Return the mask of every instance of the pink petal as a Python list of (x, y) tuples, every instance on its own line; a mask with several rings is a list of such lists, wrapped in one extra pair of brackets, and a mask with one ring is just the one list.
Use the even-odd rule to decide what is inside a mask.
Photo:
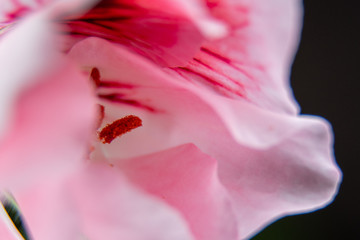
[(328, 125), (317, 120), (303, 119), (308, 125), (285, 137), (275, 145), (266, 149), (253, 149), (241, 146), (236, 148), (228, 146), (229, 155), (239, 156), (237, 159), (228, 155), (219, 162), (219, 176), (234, 202), (241, 223), (240, 230), (244, 238), (248, 238), (260, 230), (272, 221), (287, 215), (312, 211), (325, 206), (331, 202), (337, 193), (342, 174), (336, 165), (333, 157), (331, 135)]
[(9, 127), (7, 135), (2, 140), (0, 146), (0, 182), (2, 187), (10, 187), (32, 182), (34, 180), (41, 180), (45, 178), (57, 176), (75, 168), (86, 156), (89, 146), (89, 139), (94, 129), (95, 111), (93, 93), (88, 78), (80, 73), (70, 65), (59, 62), (58, 69), (47, 71), (35, 81), (38, 83), (22, 92), (16, 102), (14, 118)]
[[(0, 41), (0, 64), (1, 68), (0, 75), (0, 115), (2, 116), (0, 120), (0, 137), (2, 137), (11, 119), (13, 113), (12, 111), (14, 103), (19, 93), (36, 82), (36, 76), (46, 69), (52, 68), (55, 53), (54, 49), (53, 26), (47, 22), (46, 16), (37, 14), (30, 17), (25, 21), (19, 23), (13, 26), (9, 32), (1, 36)], [(26, 44), (23, 43), (26, 38)]]
[(279, 0), (270, 2), (265, 0), (245, 1), (217, 0), (219, 1), (208, 1), (208, 5), (214, 16), (228, 24), (229, 28), (229, 35), (222, 39), (214, 41), (208, 41), (203, 44), (200, 51), (186, 65), (173, 69), (186, 79), (193, 82), (202, 88), (206, 88), (219, 94), (228, 97), (252, 103), (260, 107), (273, 111), (294, 114), (298, 112), (296, 104), (289, 89), (289, 77), (290, 69), (296, 47), (301, 26), (301, 7), (298, 0)]
[(238, 239), (237, 225), (238, 225), (226, 192), (218, 179), (217, 172), (217, 164), (216, 160), (203, 153), (191, 143), (161, 152), (146, 156), (122, 161), (115, 162), (128, 177), (135, 183), (148, 192), (162, 199), (170, 205), (179, 210), (188, 222), (197, 240), (226, 239)]
[(28, 191), (15, 195), (33, 236), (38, 240), (86, 239), (99, 240), (105, 239), (112, 240), (124, 239), (129, 240), (166, 240), (170, 239), (179, 240), (188, 240), (193, 239), (185, 223), (176, 212), (161, 202), (132, 187), (121, 175), (116, 169), (104, 164), (90, 163), (80, 171), (76, 172), (65, 181), (47, 181)]
[(118, 159), (141, 156), (185, 144), (192, 143), (202, 151), (218, 161), (220, 182), (224, 184), (236, 206), (240, 236), (245, 238), (257, 231), (266, 223), (290, 213), (309, 211), (329, 203), (336, 194), (341, 175), (333, 159), (331, 135), (329, 127), (323, 120), (312, 117), (297, 117), (265, 110), (248, 103), (227, 98), (194, 86), (190, 82), (185, 82), (172, 72), (171, 75), (142, 57), (135, 55), (124, 48), (99, 39), (90, 38), (75, 45), (69, 55), (82, 66), (89, 69), (96, 67), (100, 70), (102, 82), (98, 90), (101, 104), (105, 106), (104, 125), (127, 115), (136, 115), (142, 119), (143, 126), (114, 140), (111, 144), (98, 143), (93, 158), (113, 162)]

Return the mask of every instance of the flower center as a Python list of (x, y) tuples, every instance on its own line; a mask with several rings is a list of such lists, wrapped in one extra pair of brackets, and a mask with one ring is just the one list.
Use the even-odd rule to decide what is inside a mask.
[[(116, 138), (138, 127), (142, 126), (142, 120), (138, 117), (134, 115), (128, 115), (116, 120), (110, 124), (108, 124), (104, 127), (98, 132), (98, 137), (101, 142), (105, 144), (105, 143), (109, 144)], [(101, 85), (100, 72), (97, 68), (93, 68), (89, 76), (97, 88)], [(104, 118), (105, 111), (105, 107), (103, 105), (99, 105), (99, 112), (98, 127), (100, 126)]]

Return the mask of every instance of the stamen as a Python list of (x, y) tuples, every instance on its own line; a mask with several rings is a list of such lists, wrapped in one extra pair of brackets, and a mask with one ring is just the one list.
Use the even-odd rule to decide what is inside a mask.
[(104, 144), (107, 143), (111, 143), (115, 138), (120, 136), (132, 130), (141, 126), (142, 126), (142, 120), (138, 117), (133, 115), (129, 115), (125, 117), (117, 120), (110, 124), (109, 124), (103, 128), (99, 134), (99, 138)]

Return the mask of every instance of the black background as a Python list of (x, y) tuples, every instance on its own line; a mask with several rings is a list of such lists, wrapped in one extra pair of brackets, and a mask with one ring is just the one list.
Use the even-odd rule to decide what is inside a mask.
[(293, 66), (291, 80), (295, 96), (301, 107), (302, 113), (322, 116), (332, 123), (335, 135), (335, 153), (337, 161), (344, 174), (342, 184), (338, 195), (333, 203), (324, 209), (308, 214), (286, 217), (276, 222), (252, 239), (255, 240), (302, 240), (323, 239), (327, 240), (338, 239), (360, 239), (360, 157), (359, 130), (360, 120), (358, 112), (360, 111), (359, 100), (360, 86), (360, 9), (353, 4), (357, 1), (338, 1), (304, 0), (304, 23), (300, 47)]

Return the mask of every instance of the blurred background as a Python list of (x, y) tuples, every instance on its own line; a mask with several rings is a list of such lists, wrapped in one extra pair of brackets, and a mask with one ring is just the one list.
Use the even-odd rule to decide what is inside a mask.
[(307, 240), (360, 239), (360, 133), (359, 129), (360, 123), (359, 113), (360, 109), (360, 59), (360, 17), (359, 8), (354, 6), (354, 2), (348, 0), (340, 1), (324, 1), (304, 0), (304, 23), (301, 43), (293, 66), (291, 80), (295, 96), (301, 107), (303, 114), (310, 114), (324, 117), (332, 124), (335, 135), (335, 153), (337, 161), (344, 174), (342, 184), (338, 195), (333, 203), (327, 207), (313, 213), (288, 217), (278, 220), (251, 240)]

